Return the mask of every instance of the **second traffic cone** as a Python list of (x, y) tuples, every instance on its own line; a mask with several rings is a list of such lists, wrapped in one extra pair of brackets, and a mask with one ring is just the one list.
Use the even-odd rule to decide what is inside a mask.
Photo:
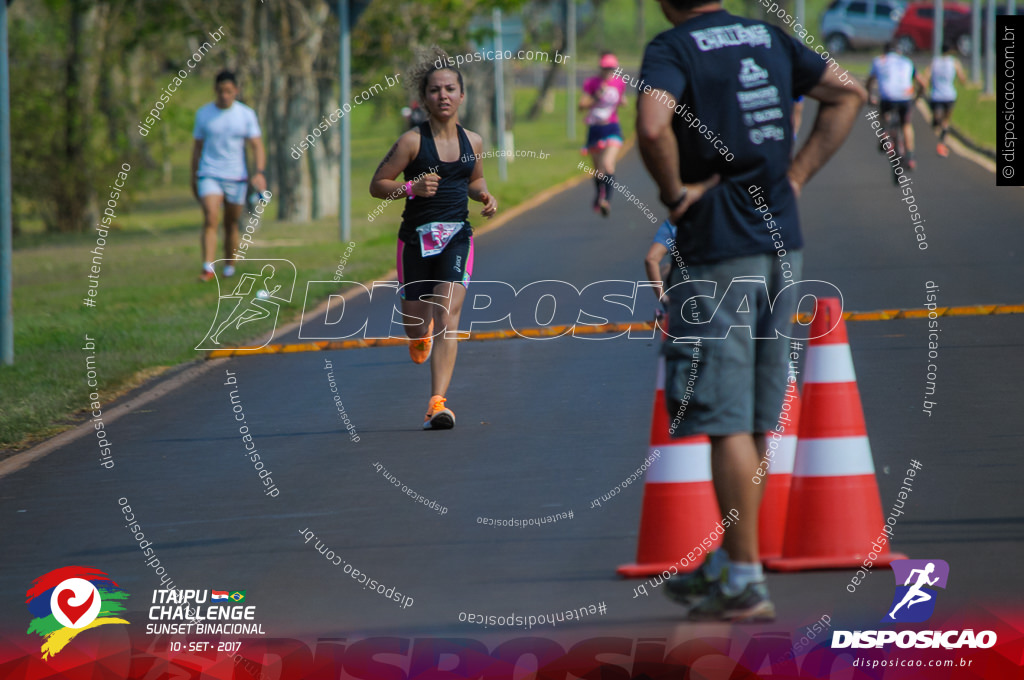
[[(662, 356), (659, 360), (657, 384), (650, 437), (649, 458), (657, 451), (659, 455), (653, 459), (646, 474), (636, 563), (619, 566), (617, 573), (628, 578), (646, 577), (662, 573), (674, 565), (681, 574), (692, 571), (702, 564), (700, 559), (681, 567), (678, 562), (708, 537), (709, 533), (721, 519), (711, 480), (710, 457), (710, 440), (703, 434), (673, 440), (669, 434), (669, 420), (664, 397), (665, 361)], [(721, 541), (719, 536), (712, 545), (717, 548)]]
[[(876, 566), (885, 566), (895, 559), (906, 559), (904, 555), (889, 552), (887, 542), (877, 544), (884, 522), (871, 453), (840, 301), (834, 298), (818, 299), (811, 327), (803, 395), (803, 409), (796, 452), (782, 557), (765, 561), (769, 569), (780, 571), (861, 567), (867, 558)], [(835, 328), (825, 334), (838, 319)]]
[[(798, 439), (797, 434), (800, 417), (800, 393), (795, 383), (789, 383), (787, 387), (786, 397), (780, 414), (779, 427), (783, 432), (778, 434), (777, 446), (770, 458), (767, 476), (762, 478), (765, 488), (759, 512), (758, 521), (759, 551), (761, 560), (780, 557), (782, 553), (797, 443)], [(773, 439), (770, 431), (766, 435), (770, 452)], [(790, 393), (789, 384), (793, 389)]]

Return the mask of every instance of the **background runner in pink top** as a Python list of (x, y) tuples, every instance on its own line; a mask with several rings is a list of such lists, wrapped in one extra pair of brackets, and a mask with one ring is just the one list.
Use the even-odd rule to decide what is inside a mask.
[(618, 150), (624, 143), (616, 109), (624, 103), (625, 84), (623, 80), (612, 73), (620, 66), (614, 54), (604, 52), (599, 63), (601, 70), (600, 75), (589, 78), (584, 82), (579, 108), (587, 111), (585, 121), (588, 126), (588, 137), (584, 152), (592, 156), (596, 194), (593, 205), (595, 211), (599, 211), (606, 217), (610, 210), (610, 200), (614, 183), (614, 173)]

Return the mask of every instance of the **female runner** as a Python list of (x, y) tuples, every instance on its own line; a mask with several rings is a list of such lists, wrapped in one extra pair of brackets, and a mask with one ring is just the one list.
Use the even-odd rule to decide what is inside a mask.
[(616, 109), (624, 103), (625, 83), (621, 78), (614, 75), (614, 70), (618, 68), (619, 64), (614, 54), (605, 52), (599, 62), (601, 74), (590, 78), (583, 83), (583, 93), (579, 105), (580, 110), (589, 109), (585, 122), (589, 127), (585, 153), (589, 151), (595, 171), (602, 173), (605, 179), (595, 175), (596, 194), (593, 205), (595, 211), (599, 211), (606, 217), (610, 210), (611, 189), (614, 185), (614, 175), (618, 150), (624, 143)]
[[(409, 352), (416, 364), (431, 360), (431, 395), (423, 424), (423, 429), (451, 429), (455, 423), (455, 415), (444, 403), (456, 360), (459, 317), (473, 268), (473, 242), (467, 198), (485, 204), (480, 214), (488, 218), (496, 214), (497, 202), (488, 190), (479, 158), (483, 145), (481, 136), (458, 125), (458, 111), (465, 98), (462, 74), (454, 67), (436, 65), (448, 63), (447, 54), (435, 46), (414, 68), (410, 78), (430, 118), (402, 135), (380, 163), (370, 184), (370, 195), (380, 199), (404, 195), (406, 199), (398, 237), (397, 269), (401, 285), (402, 313), (413, 320), (405, 319), (406, 334), (410, 337)], [(394, 179), (402, 172), (404, 183)]]

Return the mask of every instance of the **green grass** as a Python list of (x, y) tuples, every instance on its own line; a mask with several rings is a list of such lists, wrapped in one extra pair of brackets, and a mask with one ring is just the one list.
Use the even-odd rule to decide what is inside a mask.
[(960, 87), (958, 97), (952, 116), (952, 124), (975, 143), (985, 148), (992, 149), (997, 148), (996, 113), (996, 100), (992, 97), (984, 97), (983, 92), (983, 87)]
[[(15, 366), (0, 366), (0, 447), (16, 448), (69, 427), (81, 418), (93, 388), (103, 402), (172, 366), (200, 357), (194, 349), (209, 328), (217, 305), (215, 284), (198, 284), (200, 211), (186, 186), (190, 128), (179, 124), (172, 132), (173, 183), (157, 187), (152, 171), (133, 167), (131, 179), (151, 187), (135, 196), (131, 211), (118, 218), (106, 240), (95, 308), (84, 307), (95, 235), (56, 235), (41, 233), (41, 225), (29, 221), (15, 243), (14, 272)], [(346, 279), (365, 282), (394, 267), (394, 243), (403, 203), (396, 201), (371, 223), (365, 218), (380, 202), (367, 193), (371, 174), (400, 131), (398, 112), (376, 109), (369, 104), (353, 109), (352, 240), (357, 243), (343, 271)], [(517, 158), (508, 164), (508, 181), (498, 181), (498, 159), (484, 159), (485, 177), (499, 204), (499, 213), (578, 173), (579, 147), (586, 128), (577, 123), (577, 141), (565, 138), (565, 92), (556, 93), (554, 110), (529, 123), (524, 115), (536, 92), (525, 89), (516, 92), (515, 147), (550, 154), (548, 158)], [(298, 271), (295, 300), (281, 309), (282, 323), (298, 318), (307, 280), (330, 280), (348, 244), (340, 242), (337, 218), (332, 217), (298, 225), (265, 218), (246, 257), (291, 259)], [(86, 385), (85, 334), (95, 339), (98, 389)], [(206, 93), (184, 93), (179, 105), (201, 105)], [(249, 337), (257, 337), (271, 328), (267, 323), (254, 322)], [(633, 129), (633, 109), (623, 110), (623, 128)], [(478, 203), (470, 203), (472, 222), (482, 226)], [(256, 271), (255, 265), (241, 265), (240, 272)]]

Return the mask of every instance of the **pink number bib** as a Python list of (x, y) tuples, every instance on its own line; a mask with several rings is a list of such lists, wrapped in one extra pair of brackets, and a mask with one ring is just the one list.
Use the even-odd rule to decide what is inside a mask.
[(452, 237), (460, 231), (465, 223), (462, 222), (433, 222), (416, 227), (420, 244), (422, 257), (428, 257), (441, 253), (450, 241)]

